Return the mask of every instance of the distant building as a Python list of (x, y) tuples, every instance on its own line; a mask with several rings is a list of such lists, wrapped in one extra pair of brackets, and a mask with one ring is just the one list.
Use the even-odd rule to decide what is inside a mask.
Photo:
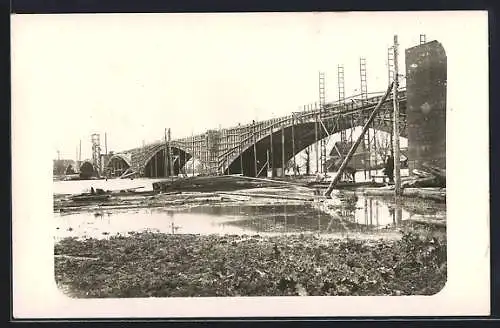
[[(349, 151), (354, 143), (349, 141), (343, 142), (339, 141), (335, 143), (336, 148), (333, 147), (326, 162), (326, 166), (329, 172), (336, 172), (342, 163), (342, 159), (346, 156)], [(365, 161), (369, 159), (365, 157), (365, 148), (363, 144), (364, 143), (360, 143), (349, 163), (348, 166), (357, 170), (363, 170), (365, 167)], [(342, 158), (338, 155), (337, 149), (342, 154)], [(371, 162), (374, 163), (374, 161)]]
[(60, 175), (75, 174), (79, 169), (76, 161), (72, 160), (62, 159), (58, 160), (53, 160), (53, 175)]

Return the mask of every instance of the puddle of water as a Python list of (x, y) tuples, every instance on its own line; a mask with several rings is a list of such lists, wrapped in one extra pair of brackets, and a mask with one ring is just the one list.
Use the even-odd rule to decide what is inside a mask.
[(363, 238), (385, 234), (394, 234), (401, 226), (415, 218), (424, 219), (445, 220), (446, 214), (442, 209), (432, 207), (428, 214), (416, 214), (409, 208), (381, 199), (351, 195), (340, 194), (337, 204), (332, 205), (306, 204), (297, 205), (283, 204), (251, 205), (246, 204), (240, 205), (229, 204), (217, 205), (208, 205), (179, 210), (161, 208), (112, 211), (86, 212), (67, 214), (55, 213), (56, 239), (67, 237), (87, 237), (102, 238), (119, 233), (124, 234), (133, 231), (143, 231), (147, 230), (165, 233), (188, 234), (283, 234), (312, 233), (328, 236), (343, 237), (347, 236)]

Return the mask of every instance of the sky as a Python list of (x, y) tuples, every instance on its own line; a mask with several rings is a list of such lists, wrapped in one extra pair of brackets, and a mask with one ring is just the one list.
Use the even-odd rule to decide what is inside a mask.
[(82, 159), (91, 157), (91, 133), (100, 133), (102, 149), (106, 132), (108, 150), (121, 151), (163, 138), (165, 128), (171, 128), (173, 139), (203, 132), (208, 129), (229, 127), (242, 123), (285, 115), (318, 101), (318, 72), (326, 73), (326, 101), (337, 101), (337, 64), (344, 64), (346, 97), (360, 93), (359, 58), (366, 57), (368, 92), (384, 91), (387, 86), (387, 49), (392, 45), (394, 35), (398, 35), (400, 47), (399, 66), (404, 74), (404, 49), (418, 45), (420, 34), (426, 34), (427, 41), (436, 40), (442, 43), (447, 53), (449, 86), (473, 69), (463, 54), (477, 41), (467, 35), (487, 35), (484, 22), (485, 12), (417, 12), (367, 13), (352, 13), (145, 14), (37, 15), (13, 15), (12, 20), (12, 69), (13, 111), (36, 114), (26, 116), (46, 126), (47, 138), (52, 145), (53, 157), (75, 159), (78, 146), (82, 141)]

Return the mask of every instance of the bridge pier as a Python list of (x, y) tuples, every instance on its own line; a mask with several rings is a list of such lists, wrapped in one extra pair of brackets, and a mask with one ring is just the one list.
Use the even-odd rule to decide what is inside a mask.
[(447, 59), (445, 50), (437, 40), (406, 49), (407, 96), (407, 118), (408, 140), (408, 164), (410, 172), (415, 168), (420, 169), (425, 162), (446, 169), (446, 101), (447, 79)]

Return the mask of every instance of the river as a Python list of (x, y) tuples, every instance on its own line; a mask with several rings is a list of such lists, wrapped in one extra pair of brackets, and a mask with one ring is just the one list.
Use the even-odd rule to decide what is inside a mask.
[[(239, 203), (233, 204), (199, 205), (181, 209), (163, 208), (116, 209), (110, 210), (103, 209), (68, 213), (55, 213), (54, 222), (55, 238), (75, 237), (82, 238), (107, 238), (112, 235), (143, 231), (151, 231), (178, 234), (284, 234), (310, 233), (332, 237), (356, 236), (362, 238), (394, 237), (400, 228), (419, 221), (431, 220), (441, 222), (446, 220), (446, 205), (421, 201), (398, 203), (387, 199), (364, 196), (358, 193), (338, 193), (336, 205), (328, 209), (323, 205), (316, 203), (280, 204), (251, 204)], [(154, 179), (145, 179), (123, 180), (109, 180), (65, 181), (54, 182), (54, 193), (60, 194), (79, 193), (92, 187), (113, 190), (144, 187), (140, 190), (151, 190)]]

